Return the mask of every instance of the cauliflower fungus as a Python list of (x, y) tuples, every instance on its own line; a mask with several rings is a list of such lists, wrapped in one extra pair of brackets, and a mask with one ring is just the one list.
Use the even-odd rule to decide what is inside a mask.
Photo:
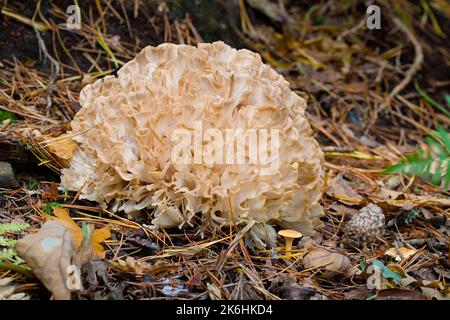
[[(322, 163), (323, 155), (305, 116), (306, 101), (290, 90), (288, 82), (268, 65), (263, 64), (259, 55), (248, 50), (236, 50), (220, 41), (211, 44), (203, 43), (195, 47), (187, 45), (163, 44), (156, 47), (147, 47), (118, 71), (118, 77), (107, 76), (85, 87), (80, 94), (81, 108), (72, 122), (70, 135), (77, 145), (67, 167), (62, 170), (61, 189), (79, 191), (80, 198), (98, 202), (114, 211), (123, 211), (130, 215), (148, 207), (153, 218), (152, 223), (161, 227), (179, 227), (211, 223), (218, 227), (232, 223), (243, 223), (253, 220), (265, 224), (275, 224), (300, 231), (306, 235), (312, 235), (319, 224), (322, 209), (318, 202), (321, 196), (323, 177)], [(176, 143), (173, 138), (174, 130), (181, 129), (193, 133), (198, 122), (204, 131), (211, 128), (221, 130), (278, 129), (279, 164), (271, 174), (261, 174), (263, 163), (174, 163), (170, 154)], [(200, 144), (205, 148), (215, 141), (203, 139)], [(192, 156), (196, 151), (193, 143), (188, 149)], [(245, 142), (237, 139), (236, 146)], [(250, 146), (243, 146), (247, 152)]]

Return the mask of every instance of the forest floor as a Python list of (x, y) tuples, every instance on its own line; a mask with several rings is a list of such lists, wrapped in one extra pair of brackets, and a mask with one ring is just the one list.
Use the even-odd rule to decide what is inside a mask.
[[(218, 1), (176, 1), (158, 2), (101, 0), (82, 2), (82, 30), (66, 30), (66, 9), (72, 1), (0, 1), (0, 136), (14, 136), (20, 145), (34, 153), (39, 160), (10, 161), (16, 172), (17, 187), (0, 189), (0, 298), (48, 299), (53, 295), (32, 274), (33, 268), (25, 263), (14, 250), (15, 241), (37, 231), (54, 213), (80, 235), (86, 229), (75, 229), (85, 223), (94, 225), (106, 257), (92, 259), (82, 273), (83, 289), (73, 293), (74, 298), (97, 299), (448, 299), (450, 275), (449, 237), (450, 192), (444, 178), (433, 181), (421, 176), (383, 173), (385, 168), (402, 160), (405, 155), (427, 146), (426, 136), (435, 136), (439, 126), (448, 132), (450, 121), (450, 56), (449, 45), (450, 7), (446, 1), (376, 1), (381, 9), (381, 30), (368, 30), (366, 26), (366, 6), (357, 1), (324, 1), (314, 5), (285, 0), (285, 9), (269, 1), (236, 1), (224, 6)], [(79, 200), (76, 194), (58, 192), (60, 163), (39, 140), (39, 136), (57, 137), (69, 129), (70, 122), (80, 107), (77, 101), (82, 87), (108, 74), (113, 74), (145, 46), (168, 42), (191, 44), (223, 40), (237, 48), (247, 48), (260, 53), (263, 59), (288, 80), (292, 89), (307, 100), (309, 121), (325, 155), (324, 167), (326, 175), (322, 204), (326, 215), (313, 244), (303, 241), (297, 242), (291, 254), (285, 254), (283, 238), (274, 250), (258, 250), (247, 246), (245, 229), (228, 229), (199, 236), (196, 228), (165, 230), (152, 228), (149, 221), (134, 221), (102, 209), (95, 203)], [(380, 233), (370, 242), (349, 243), (343, 240), (346, 224), (370, 202), (382, 209), (384, 220)], [(54, 291), (61, 284), (52, 283)]]

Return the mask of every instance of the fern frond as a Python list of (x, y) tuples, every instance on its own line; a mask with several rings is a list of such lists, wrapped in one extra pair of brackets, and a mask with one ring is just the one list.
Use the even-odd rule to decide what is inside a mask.
[(14, 247), (16, 243), (16, 240), (12, 239), (8, 239), (4, 237), (0, 236), (0, 247)]
[(23, 262), (23, 260), (18, 256), (16, 251), (14, 249), (10, 248), (5, 248), (0, 250), (0, 261), (7, 260), (18, 264)]
[(7, 233), (20, 232), (28, 228), (29, 226), (29, 224), (24, 222), (13, 221), (9, 223), (0, 224), (0, 235)]
[(441, 140), (446, 150), (447, 154), (450, 154), (450, 133), (446, 131), (444, 127), (439, 125), (434, 133), (437, 137), (437, 138)]
[(29, 224), (24, 222), (13, 221), (8, 223), (0, 224), (0, 247), (7, 247), (0, 250), (0, 263), (3, 261), (9, 261), (14, 264), (18, 265), (24, 262), (17, 254), (17, 252), (12, 248), (16, 245), (16, 240), (7, 238), (1, 235), (3, 234), (20, 232), (26, 229), (30, 226)]
[(0, 262), (5, 261), (9, 261), (17, 265), (21, 264), (25, 261), (23, 259), (18, 256), (16, 251), (14, 249), (10, 248), (5, 248), (0, 250)]
[(437, 131), (433, 131), (433, 135), (425, 138), (426, 145), (427, 145), (426, 149), (420, 148), (414, 153), (406, 155), (399, 163), (392, 165), (383, 170), (384, 173), (401, 173), (409, 175), (415, 175), (421, 177), (426, 180), (430, 180), (433, 184), (438, 185), (442, 182), (445, 189), (449, 187), (450, 181), (450, 133), (445, 130), (442, 126), (438, 126)]

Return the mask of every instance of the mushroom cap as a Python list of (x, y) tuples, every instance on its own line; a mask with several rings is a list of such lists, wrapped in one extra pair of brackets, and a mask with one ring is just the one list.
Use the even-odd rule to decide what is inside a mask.
[(292, 239), (301, 238), (303, 236), (302, 233), (299, 232), (294, 230), (288, 229), (284, 229), (286, 230), (281, 230), (277, 233), (281, 236), (288, 238), (294, 238)]
[[(248, 50), (236, 50), (222, 42), (200, 43), (197, 47), (187, 45), (163, 44), (157, 47), (148, 46), (118, 71), (118, 76), (107, 76), (83, 88), (79, 100), (82, 107), (71, 122), (72, 130), (69, 134), (77, 144), (67, 168), (62, 170), (60, 189), (79, 192), (80, 198), (98, 202), (112, 211), (124, 212), (132, 217), (144, 209), (150, 209), (153, 224), (164, 228), (193, 226), (197, 223), (219, 227), (234, 223), (246, 223), (254, 220), (300, 231), (307, 236), (315, 233), (314, 229), (321, 225), (320, 216), (324, 213), (318, 201), (321, 197), (324, 172), (322, 166), (324, 156), (305, 115), (306, 101), (291, 90), (287, 81), (268, 65), (264, 64), (259, 55)], [(260, 175), (264, 165), (258, 163), (232, 164), (211, 164), (205, 163), (179, 164), (172, 162), (171, 155), (174, 146), (173, 133), (182, 130), (194, 136), (198, 121), (204, 130), (246, 130), (279, 129), (279, 166), (274, 174)], [(214, 138), (203, 143), (204, 151), (213, 146)], [(238, 141), (246, 150), (247, 155), (249, 147), (245, 142)], [(196, 146), (190, 145), (192, 155)]]

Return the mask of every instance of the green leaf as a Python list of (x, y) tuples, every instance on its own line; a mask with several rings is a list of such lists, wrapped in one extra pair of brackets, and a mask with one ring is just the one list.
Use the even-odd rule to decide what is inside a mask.
[(367, 266), (367, 261), (366, 263), (365, 259), (363, 259), (360, 264), (360, 269), (363, 273), (364, 271), (365, 270)]
[(11, 120), (11, 122), (15, 122), (16, 120), (16, 115), (13, 113), (9, 111), (5, 110), (0, 110), (0, 123), (1, 123), (5, 120)]
[(83, 240), (85, 239), (89, 239), (90, 235), (90, 231), (87, 224), (83, 222), (82, 224), (82, 228)]
[(63, 208), (64, 207), (60, 204), (56, 202), (52, 202), (45, 204), (45, 206), (43, 207), (43, 211), (48, 214), (51, 215), (53, 215), (53, 207)]
[(35, 190), (38, 185), (38, 181), (37, 180), (32, 178), (32, 180), (31, 178), (28, 184), (28, 189), (33, 190), (34, 188)]
[(446, 94), (445, 93), (444, 98), (448, 106), (450, 107), (450, 95)]
[(325, 17), (323, 16), (319, 16), (321, 15), (314, 17), (313, 24), (316, 25), (322, 25), (324, 23), (325, 19)]

